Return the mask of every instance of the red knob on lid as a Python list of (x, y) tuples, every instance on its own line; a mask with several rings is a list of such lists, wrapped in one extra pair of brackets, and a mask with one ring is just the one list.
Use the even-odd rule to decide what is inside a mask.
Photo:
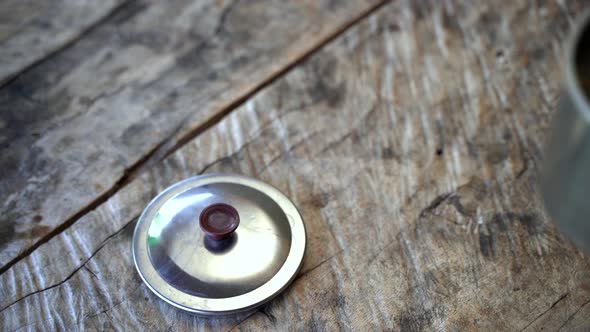
[(236, 230), (239, 224), (239, 216), (237, 210), (230, 205), (221, 203), (215, 204), (206, 207), (201, 213), (199, 219), (200, 229), (210, 238), (216, 240), (221, 240), (230, 237), (232, 233)]

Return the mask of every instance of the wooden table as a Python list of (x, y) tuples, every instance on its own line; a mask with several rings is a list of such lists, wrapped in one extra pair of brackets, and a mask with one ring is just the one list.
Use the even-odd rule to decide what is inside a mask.
[[(30, 1), (7, 0), (0, 3), (0, 216), (0, 330), (262, 330), (444, 330), (569, 331), (590, 329), (590, 261), (556, 230), (545, 212), (536, 186), (547, 129), (559, 94), (559, 67), (564, 41), (586, 1), (435, 1), (318, 1), (92, 0)], [(283, 294), (252, 314), (216, 319), (195, 317), (171, 307), (152, 294), (135, 271), (131, 255), (131, 236), (139, 213), (157, 193), (178, 180), (208, 172), (232, 172), (256, 177), (279, 188), (298, 205), (308, 230), (308, 246), (301, 273)]]

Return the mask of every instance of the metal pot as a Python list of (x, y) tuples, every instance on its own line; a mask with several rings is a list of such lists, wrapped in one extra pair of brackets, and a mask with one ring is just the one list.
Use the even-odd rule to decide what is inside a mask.
[(557, 110), (554, 116), (549, 140), (544, 160), (541, 188), (547, 209), (562, 232), (566, 234), (573, 242), (587, 253), (590, 253), (590, 99), (590, 15), (586, 14), (580, 22), (567, 46), (563, 68), (562, 91)]

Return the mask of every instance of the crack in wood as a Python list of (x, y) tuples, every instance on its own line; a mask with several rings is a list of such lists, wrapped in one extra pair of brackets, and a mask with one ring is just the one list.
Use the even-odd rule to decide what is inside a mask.
[(561, 325), (557, 331), (557, 332), (561, 331), (563, 327), (569, 323), (577, 314), (583, 307), (590, 303), (590, 300), (588, 300), (579, 307), (573, 314), (569, 316), (567, 320)]
[(101, 250), (105, 247), (108, 242), (121, 233), (128, 227), (131, 225), (133, 225), (139, 216), (138, 214), (119, 229), (110, 235), (106, 237), (98, 247), (92, 253), (88, 258), (83, 261), (81, 265), (76, 268), (65, 278), (61, 281), (52, 285), (39, 290), (34, 291), (23, 296), (4, 307), (0, 309), (0, 314), (4, 311), (17, 303), (33, 295), (41, 293), (54, 288), (58, 287), (63, 284), (69, 280), (80, 270)]
[(286, 150), (282, 151), (275, 157), (265, 164), (263, 168), (258, 171), (256, 171), (257, 175), (259, 176), (263, 173), (276, 162), (286, 155), (289, 154), (312, 139), (314, 137), (321, 133), (318, 131), (310, 134), (305, 137), (298, 142), (292, 145)]
[(83, 268), (91, 274), (95, 279), (99, 279), (97, 275), (89, 268), (85, 265), (83, 265)]
[(118, 25), (122, 24), (129, 21), (132, 18), (136, 16), (143, 11), (149, 7), (149, 3), (144, 2), (137, 0), (130, 0), (125, 6), (124, 10), (120, 10), (107, 19), (111, 20)]
[(135, 287), (134, 287), (132, 291), (126, 296), (121, 300), (105, 309), (95, 313), (91, 314), (84, 315), (84, 316), (81, 321), (82, 322), (87, 319), (90, 318), (98, 316), (102, 314), (104, 314), (108, 315), (108, 312), (124, 303), (129, 300), (129, 296), (135, 293), (139, 288), (142, 284), (141, 282)]
[(388, 249), (392, 246), (397, 243), (393, 240), (391, 240), (388, 244), (383, 247), (378, 249), (377, 253), (371, 257), (367, 260), (367, 268), (368, 268), (373, 265), (373, 264), (376, 260), (384, 251)]
[(254, 315), (259, 312), (260, 308), (259, 308), (242, 319), (228, 329), (227, 332), (231, 332), (232, 331), (237, 327), (239, 326), (248, 319)]
[(227, 160), (229, 160), (240, 154), (240, 153), (246, 149), (257, 140), (259, 136), (255, 136), (255, 137), (243, 144), (239, 149), (232, 153), (228, 155), (218, 158), (202, 167), (200, 171), (197, 172), (198, 176), (204, 173), (212, 167), (221, 162)]
[(322, 261), (306, 271), (303, 272), (296, 277), (293, 281), (294, 284), (297, 280), (298, 280), (306, 276), (323, 265), (346, 251), (344, 249), (340, 249), (340, 250)]
[(270, 303), (261, 307), (259, 311), (262, 314), (273, 324), (276, 323), (276, 318), (273, 314), (269, 312), (269, 309)]
[(349, 131), (337, 139), (330, 143), (324, 148), (319, 153), (324, 153), (336, 147), (344, 142), (349, 138), (358, 133), (369, 118), (374, 115), (377, 110), (377, 103), (373, 104), (370, 109), (362, 118), (361, 118), (358, 125), (354, 127)]
[(569, 296), (569, 292), (563, 294), (559, 299), (554, 302), (553, 303), (549, 308), (540, 314), (533, 320), (520, 330), (519, 332), (521, 332), (523, 331), (533, 324), (539, 319), (543, 316), (548, 312), (554, 308), (557, 304)]
[(451, 197), (454, 193), (445, 193), (436, 197), (428, 206), (421, 210), (419, 214), (419, 218), (423, 218), (428, 215), (433, 215), (435, 210), (444, 202)]

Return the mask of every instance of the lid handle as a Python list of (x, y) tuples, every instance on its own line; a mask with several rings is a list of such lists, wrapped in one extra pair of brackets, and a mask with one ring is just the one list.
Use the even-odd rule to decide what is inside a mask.
[(239, 224), (239, 215), (236, 209), (230, 205), (222, 203), (218, 203), (207, 206), (201, 213), (199, 219), (199, 224), (201, 229), (205, 234), (208, 237), (214, 240), (222, 240), (230, 237), (237, 228)]

